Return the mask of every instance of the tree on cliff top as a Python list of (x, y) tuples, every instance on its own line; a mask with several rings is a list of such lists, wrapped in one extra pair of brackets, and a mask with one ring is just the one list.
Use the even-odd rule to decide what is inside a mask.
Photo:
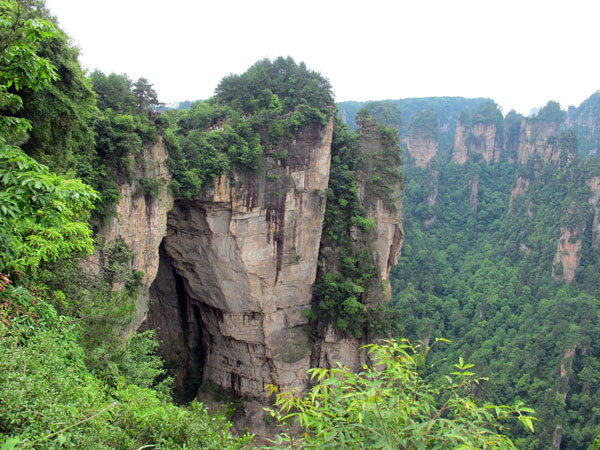
[(222, 79), (215, 91), (217, 100), (243, 112), (247, 114), (253, 114), (263, 109), (269, 108), (272, 99), (270, 95), (266, 96), (263, 94), (268, 90), (280, 99), (283, 113), (293, 112), (296, 107), (304, 105), (315, 108), (326, 114), (329, 108), (333, 107), (334, 101), (330, 82), (319, 73), (309, 70), (303, 62), (298, 64), (290, 57), (285, 58), (280, 57), (273, 61), (266, 59), (257, 62), (244, 73), (240, 75), (230, 75)]
[(373, 118), (379, 123), (397, 129), (399, 132), (402, 127), (402, 115), (398, 106), (392, 102), (388, 101), (378, 101), (374, 102), (369, 102), (365, 107)]

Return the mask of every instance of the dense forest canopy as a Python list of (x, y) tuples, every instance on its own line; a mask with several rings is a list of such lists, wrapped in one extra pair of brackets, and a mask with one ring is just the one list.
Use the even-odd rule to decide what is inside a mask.
[[(431, 352), (439, 371), (430, 375), (435, 378), (452, 371), (452, 361), (459, 357), (468, 358), (478, 372), (490, 378), (475, 390), (477, 396), (496, 402), (519, 398), (534, 406), (540, 420), (536, 435), (511, 433), (518, 448), (587, 448), (600, 432), (600, 425), (593, 405), (598, 404), (595, 372), (599, 355), (597, 346), (600, 306), (598, 286), (599, 252), (594, 230), (595, 202), (591, 188), (599, 173), (597, 157), (580, 158), (578, 144), (586, 139), (581, 125), (569, 128), (565, 114), (556, 102), (549, 102), (535, 117), (526, 120), (513, 111), (504, 117), (493, 102), (484, 102), (475, 111), (462, 111), (458, 119), (466, 130), (487, 126), (503, 132), (491, 136), (493, 144), (504, 149), (499, 161), (488, 163), (473, 152), (462, 166), (439, 155), (436, 162), (426, 168), (405, 166), (406, 186), (404, 200), (406, 242), (401, 260), (392, 272), (392, 304), (402, 315), (403, 336), (428, 342), (442, 337), (452, 341)], [(581, 259), (572, 281), (565, 283), (560, 249), (569, 243), (580, 246), (576, 253)], [(561, 155), (546, 163), (534, 154), (524, 165), (515, 164), (520, 152), (522, 161), (529, 145), (538, 145)], [(522, 129), (541, 134), (553, 130), (549, 136), (527, 145)]]

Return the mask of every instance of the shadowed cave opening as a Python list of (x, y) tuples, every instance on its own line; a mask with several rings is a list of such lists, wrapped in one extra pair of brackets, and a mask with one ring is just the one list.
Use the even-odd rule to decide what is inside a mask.
[(175, 400), (180, 403), (186, 403), (191, 401), (195, 398), (203, 381), (203, 372), (206, 356), (206, 346), (203, 340), (203, 330), (200, 307), (192, 301), (187, 293), (184, 278), (178, 273), (164, 247), (164, 241), (159, 248), (159, 265), (156, 277), (149, 290), (150, 302), (148, 316), (139, 330), (155, 329), (157, 338), (160, 343), (159, 353), (163, 358), (167, 368), (174, 377), (173, 392)]

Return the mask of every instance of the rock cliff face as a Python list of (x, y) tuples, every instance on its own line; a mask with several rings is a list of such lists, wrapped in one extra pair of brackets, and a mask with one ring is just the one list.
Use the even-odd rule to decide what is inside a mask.
[(439, 144), (438, 139), (421, 132), (411, 130), (408, 134), (406, 142), (408, 152), (415, 160), (415, 165), (418, 167), (427, 167), (433, 158), (437, 157)]
[(557, 136), (559, 132), (559, 128), (555, 123), (542, 122), (526, 119), (524, 119), (521, 125), (521, 130), (519, 138), (519, 142), (517, 162), (522, 165), (527, 165), (528, 162), (533, 160), (537, 157), (541, 162), (546, 163), (557, 160), (561, 154), (557, 152), (552, 138)]
[(468, 160), (468, 150), (466, 142), (467, 140), (467, 130), (464, 124), (459, 120), (457, 123), (456, 127), (454, 145), (452, 155), (452, 159), (456, 165), (464, 165)]
[(496, 125), (493, 123), (475, 123), (472, 128), (471, 133), (471, 149), (473, 153), (481, 155), (488, 165), (494, 162), (499, 162), (502, 148), (502, 143), (498, 141), (498, 131)]
[(510, 199), (509, 204), (509, 212), (512, 211), (512, 206), (516, 198), (517, 198), (525, 193), (531, 184), (531, 180), (522, 176), (517, 176), (516, 185), (512, 190)]
[(594, 217), (592, 225), (592, 244), (598, 248), (600, 245), (600, 177), (591, 177), (586, 181), (591, 190), (592, 194), (589, 201), (592, 206), (594, 210)]
[[(211, 191), (200, 197), (187, 200), (177, 200), (168, 215), (168, 232), (161, 245), (161, 262), (156, 279), (150, 290), (152, 302), (144, 328), (157, 328), (158, 338), (164, 342), (163, 353), (169, 363), (178, 370), (176, 383), (193, 398), (200, 382), (212, 382), (248, 399), (246, 403), (248, 424), (258, 433), (263, 426), (261, 403), (265, 398), (267, 384), (303, 389), (308, 382), (306, 372), (310, 364), (311, 346), (304, 328), (308, 321), (301, 313), (311, 305), (325, 205), (325, 193), (328, 184), (333, 120), (326, 127), (312, 125), (299, 132), (287, 147), (287, 161), (285, 165), (267, 157), (264, 172), (254, 175), (221, 176)], [(251, 398), (260, 401), (253, 405)]]
[(567, 227), (561, 227), (561, 236), (557, 245), (557, 251), (555, 255), (553, 266), (553, 277), (564, 281), (569, 282), (574, 279), (576, 271), (580, 264), (582, 244), (581, 233), (582, 230), (572, 230)]
[(554, 258), (552, 274), (554, 278), (567, 282), (571, 282), (575, 278), (575, 274), (580, 265), (581, 257), (581, 253), (583, 242), (582, 238), (584, 233), (586, 224), (580, 220), (572, 220), (581, 216), (581, 211), (579, 211), (575, 202), (573, 202), (569, 209), (565, 218), (565, 223), (560, 229), (561, 235), (557, 244), (557, 250)]
[[(355, 232), (354, 245), (358, 248), (368, 248), (371, 252), (378, 274), (365, 302), (371, 305), (377, 305), (390, 299), (391, 291), (389, 282), (390, 270), (398, 261), (403, 243), (401, 183), (397, 182), (393, 185), (393, 190), (386, 201), (374, 191), (370, 181), (377, 171), (372, 162), (383, 155), (382, 137), (375, 121), (365, 121), (360, 130), (360, 153), (366, 162), (357, 172), (357, 188), (359, 200), (366, 212), (366, 216), (375, 223), (375, 227), (365, 235)], [(316, 343), (313, 355), (313, 364), (320, 367), (334, 367), (337, 361), (353, 370), (358, 370), (367, 360), (367, 353), (360, 348), (368, 342), (368, 337), (356, 338), (331, 326), (326, 329), (322, 339)]]
[[(123, 240), (134, 254), (133, 269), (144, 272), (135, 318), (126, 332), (155, 328), (166, 364), (174, 370), (176, 391), (181, 401), (197, 397), (199, 385), (216, 385), (244, 398), (243, 417), (237, 424), (261, 435), (267, 434), (267, 425), (263, 420), (267, 385), (303, 389), (308, 386), (307, 370), (312, 365), (332, 365), (337, 361), (355, 366), (366, 358), (359, 349), (366, 341), (343, 336), (332, 329), (316, 344), (310, 341), (306, 328), (308, 321), (303, 312), (311, 307), (319, 253), (329, 179), (333, 125), (333, 117), (326, 126), (310, 125), (297, 132), (293, 140), (276, 148), (277, 157), (266, 156), (262, 171), (254, 174), (231, 174), (222, 176), (203, 195), (189, 199), (173, 199), (167, 188), (171, 178), (167, 167), (167, 153), (162, 141), (145, 151), (135, 171), (136, 179), (146, 178), (161, 182), (159, 193), (153, 197), (137, 193), (136, 185), (124, 184), (116, 215), (101, 231), (105, 241)], [(368, 163), (359, 174), (358, 192), (367, 215), (376, 225), (362, 244), (371, 250), (379, 275), (377, 283), (388, 282), (391, 266), (397, 262), (403, 239), (401, 220), (400, 185), (393, 194), (393, 204), (387, 204), (373, 196), (368, 186), (372, 169)], [(376, 156), (381, 147), (380, 136), (374, 130), (361, 140), (361, 150)], [(383, 293), (369, 301), (378, 302), (390, 298), (389, 285)], [(102, 265), (104, 255), (98, 251), (93, 262)], [(317, 358), (312, 350), (321, 343), (323, 349)]]
[[(142, 156), (135, 165), (134, 171), (138, 178), (144, 178), (158, 181), (160, 185), (157, 196), (141, 195), (139, 186), (128, 184), (120, 185), (121, 197), (115, 208), (116, 213), (100, 231), (101, 235), (106, 243), (121, 240), (127, 245), (134, 255), (132, 266), (133, 271), (140, 271), (144, 273), (135, 311), (135, 316), (128, 329), (122, 331), (126, 334), (138, 327), (146, 314), (148, 306), (148, 290), (155, 278), (158, 270), (159, 261), (158, 254), (159, 246), (167, 230), (167, 212), (172, 208), (173, 200), (168, 188), (171, 177), (167, 165), (167, 152), (161, 137), (155, 145), (143, 150)], [(102, 249), (98, 249), (92, 257), (92, 265), (88, 268), (95, 272), (103, 263), (104, 257)], [(118, 288), (123, 286), (114, 286)]]
[(500, 161), (503, 143), (502, 143), (495, 123), (475, 122), (470, 127), (459, 120), (457, 123), (454, 145), (452, 156), (454, 162), (459, 165), (465, 164), (469, 158), (469, 153), (476, 155), (481, 155), (488, 165), (492, 163)]

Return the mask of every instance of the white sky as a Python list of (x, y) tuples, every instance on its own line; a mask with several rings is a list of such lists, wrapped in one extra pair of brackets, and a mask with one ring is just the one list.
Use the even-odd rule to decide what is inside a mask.
[(596, 0), (438, 0), (360, 0), (304, 0), (300, 1), (278, 0), (46, 0), (47, 7), (81, 50), (81, 61), (86, 68), (128, 74), (133, 80), (143, 75), (153, 83), (161, 101), (168, 102), (209, 98), (222, 77), (230, 73), (241, 73), (259, 59), (289, 56), (326, 76), (332, 83), (337, 101), (390, 99), (431, 96), (491, 97), (508, 113), (511, 108), (527, 115), (532, 107), (542, 107), (549, 99), (559, 101), (563, 107), (579, 104), (600, 88), (600, 1)]

